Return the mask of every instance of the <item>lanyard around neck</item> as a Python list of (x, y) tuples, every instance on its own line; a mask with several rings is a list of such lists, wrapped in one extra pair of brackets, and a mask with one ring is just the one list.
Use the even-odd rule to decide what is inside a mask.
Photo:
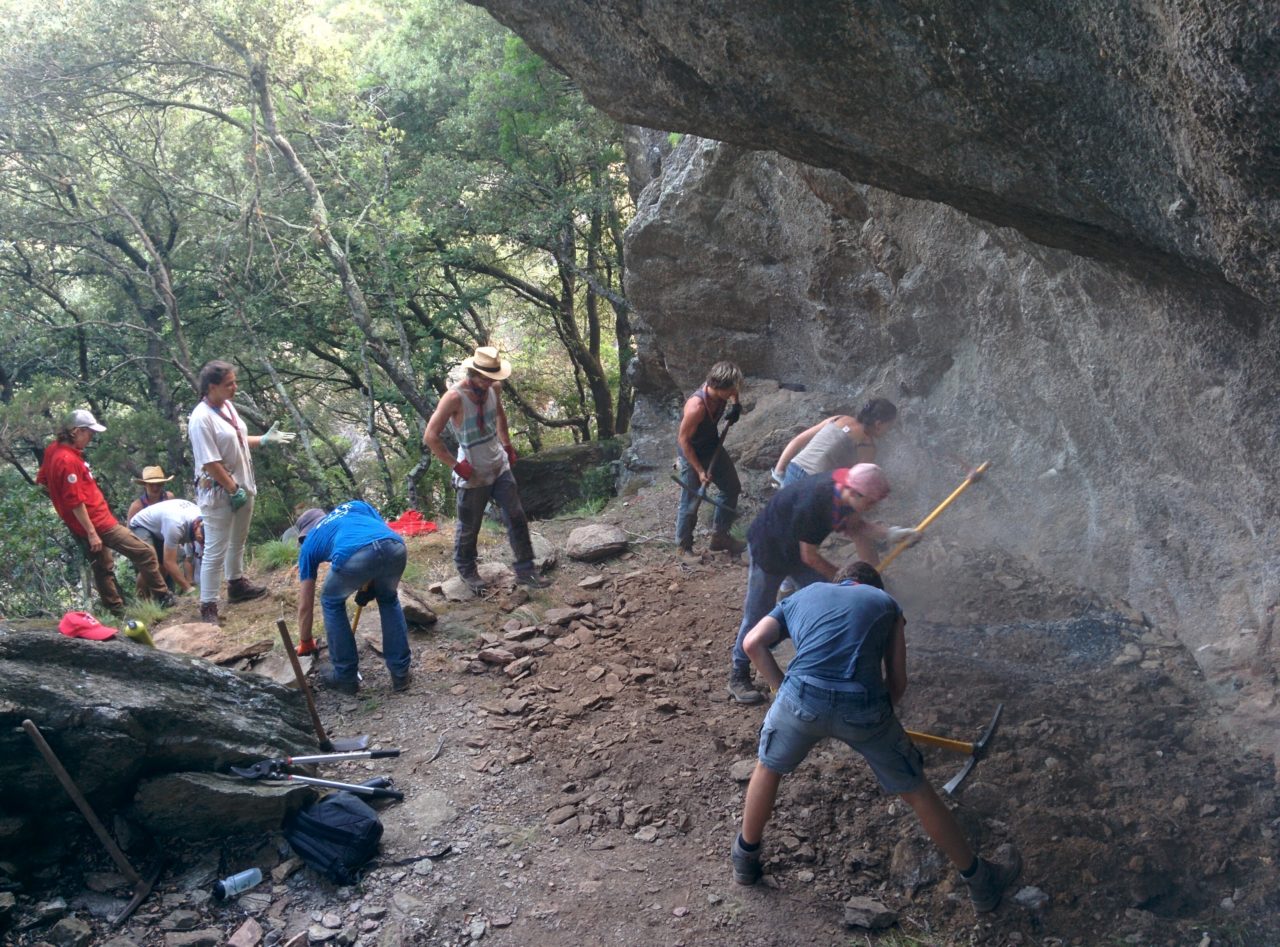
[(238, 414), (229, 401), (222, 402), (231, 412), (230, 416), (223, 414), (221, 406), (215, 406), (210, 403), (207, 398), (202, 399), (205, 403), (217, 416), (231, 427), (235, 433), (238, 441), (247, 454), (248, 450), (247, 442), (238, 423)]

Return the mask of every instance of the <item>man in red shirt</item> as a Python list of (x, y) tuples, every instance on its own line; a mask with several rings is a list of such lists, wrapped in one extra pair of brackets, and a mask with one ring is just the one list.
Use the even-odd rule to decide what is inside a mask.
[(57, 433), (55, 441), (47, 446), (36, 482), (45, 487), (57, 512), (89, 556), (98, 592), (105, 606), (113, 615), (122, 616), (125, 603), (116, 582), (112, 549), (133, 561), (137, 574), (138, 597), (151, 597), (167, 608), (175, 603), (163, 578), (154, 549), (117, 522), (111, 513), (84, 457), (84, 451), (95, 433), (106, 430), (88, 410), (78, 409), (68, 415)]

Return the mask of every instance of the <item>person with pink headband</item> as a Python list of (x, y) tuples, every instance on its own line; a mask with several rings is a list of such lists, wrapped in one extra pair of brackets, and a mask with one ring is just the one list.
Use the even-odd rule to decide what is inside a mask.
[(879, 466), (866, 463), (808, 476), (783, 488), (774, 496), (748, 529), (749, 571), (743, 618), (732, 651), (732, 666), (728, 688), (731, 699), (744, 704), (757, 704), (764, 699), (751, 680), (751, 663), (742, 645), (747, 632), (773, 609), (783, 580), (790, 578), (798, 589), (822, 581), (831, 582), (839, 567), (820, 554), (819, 547), (832, 532), (840, 532), (853, 540), (859, 559), (874, 565), (878, 562), (874, 541), (884, 539), (893, 544), (916, 537), (914, 528), (892, 527), (864, 519), (864, 515), (890, 494), (890, 484)]

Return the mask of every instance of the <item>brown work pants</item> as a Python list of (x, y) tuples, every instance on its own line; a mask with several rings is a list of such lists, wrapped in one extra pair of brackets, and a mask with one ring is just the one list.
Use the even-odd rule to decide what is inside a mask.
[(137, 538), (130, 530), (118, 524), (105, 531), (98, 531), (103, 545), (97, 553), (89, 551), (87, 539), (77, 537), (91, 564), (94, 580), (100, 597), (107, 610), (116, 615), (123, 614), (125, 603), (116, 581), (112, 550), (121, 553), (133, 563), (137, 576), (137, 593), (140, 598), (162, 599), (168, 592), (154, 549), (150, 544)]

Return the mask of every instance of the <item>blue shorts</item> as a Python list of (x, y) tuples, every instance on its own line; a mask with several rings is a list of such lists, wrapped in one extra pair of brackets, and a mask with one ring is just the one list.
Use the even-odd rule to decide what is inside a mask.
[(869, 699), (865, 694), (821, 688), (787, 678), (784, 682), (768, 712), (761, 730), (758, 753), (759, 761), (770, 770), (784, 775), (793, 771), (820, 740), (829, 737), (844, 743), (865, 758), (885, 793), (899, 794), (916, 790), (924, 782), (923, 759), (894, 714), (887, 698)]

